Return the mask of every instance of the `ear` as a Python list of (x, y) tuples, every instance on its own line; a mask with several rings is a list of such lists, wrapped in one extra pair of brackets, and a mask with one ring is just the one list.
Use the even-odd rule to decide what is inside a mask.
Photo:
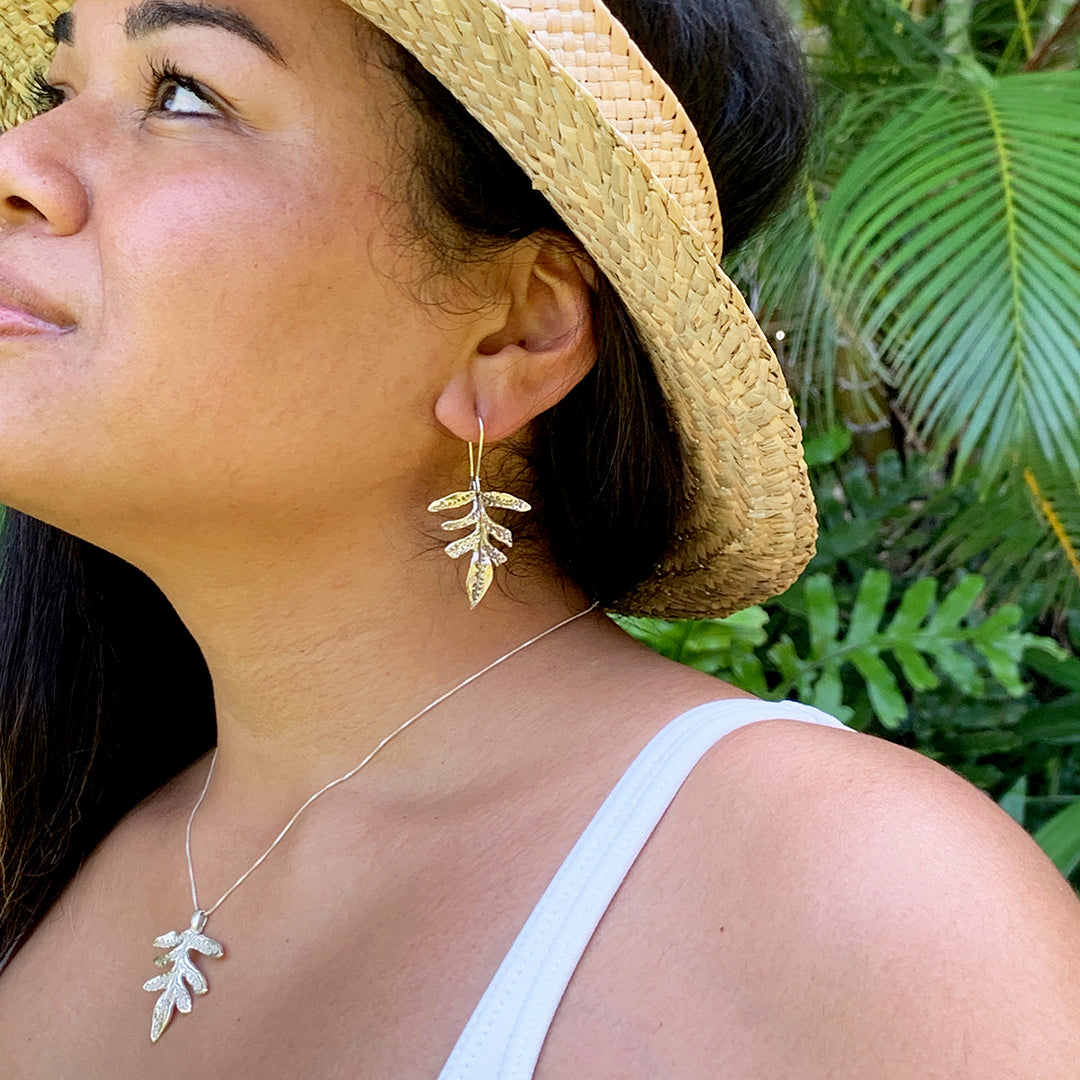
[(508, 437), (565, 396), (591, 369), (597, 357), (591, 317), (589, 283), (595, 282), (594, 271), (585, 261), (550, 242), (532, 236), (510, 252), (494, 309), (499, 313), (497, 329), (491, 330), (491, 321), (477, 323), (480, 336), (437, 400), (436, 419), (461, 439), (475, 441), (479, 433), (478, 416), (483, 418), (486, 440), (493, 442)]

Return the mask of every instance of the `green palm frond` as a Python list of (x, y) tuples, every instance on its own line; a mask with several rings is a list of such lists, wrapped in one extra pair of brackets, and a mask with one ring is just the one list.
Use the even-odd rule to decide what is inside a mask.
[(1080, 42), (1080, 0), (1047, 0), (1042, 18), (1038, 37), (1033, 50), (1025, 62), (1025, 70), (1050, 70), (1056, 68), (1075, 69), (1079, 60), (1078, 49)]
[(1035, 834), (1035, 839), (1055, 864), (1060, 872), (1066, 876), (1071, 875), (1080, 864), (1080, 798), (1046, 822)]
[(850, 323), (876, 343), (915, 428), (941, 453), (955, 446), (960, 466), (977, 451), (989, 478), (1000, 473), (1023, 445), (1033, 441), (1048, 461), (1080, 473), (1080, 205), (1080, 72), (1056, 72), (971, 82), (923, 92), (870, 140), (847, 168), (821, 213), (821, 234), (828, 253), (830, 280)]
[(818, 59), (817, 70), (832, 82), (850, 89), (858, 85), (924, 81), (928, 70), (952, 61), (939, 39), (941, 20), (937, 12), (917, 21), (896, 0), (803, 0), (805, 15), (828, 34), (828, 49)]
[(1023, 477), (1031, 498), (1033, 510), (1053, 538), (1054, 549), (1059, 571), (1071, 575), (1075, 585), (1080, 583), (1080, 478), (1050, 474), (1043, 477), (1041, 482), (1035, 470), (1029, 466), (1023, 469)]
[(857, 327), (848, 326), (825, 277), (826, 252), (820, 230), (820, 203), (860, 147), (910, 96), (910, 89), (888, 86), (865, 97), (830, 94), (824, 104), (829, 115), (811, 150), (811, 164), (795, 196), (735, 256), (728, 268), (771, 338), (799, 404), (800, 414), (811, 421), (813, 428), (828, 429), (842, 417), (836, 401), (838, 351), (845, 348), (867, 349), (867, 344)]
[(823, 427), (831, 426), (836, 416), (833, 376), (841, 332), (838, 313), (831, 301), (822, 270), (823, 251), (817, 233), (817, 205), (811, 182), (807, 177), (800, 195), (771, 222), (769, 227), (740, 251), (731, 271), (773, 343), (800, 406), (800, 413), (821, 417)]
[[(1080, 480), (1064, 471), (1052, 469), (1036, 455), (1032, 455), (1016, 465), (979, 498), (975, 494), (975, 478), (929, 497), (909, 527), (937, 536), (926, 547), (918, 565), (922, 573), (939, 573), (958, 566), (976, 570), (986, 578), (988, 591), (994, 602), (1022, 601), (1028, 609), (1038, 611), (1067, 607), (1080, 599)], [(935, 530), (933, 520), (941, 522)]]
[(982, 0), (977, 4), (971, 4), (971, 34), (976, 50), (993, 69), (1001, 73), (1017, 69), (1032, 52), (1039, 26), (1035, 16), (1035, 4), (1028, 0)]

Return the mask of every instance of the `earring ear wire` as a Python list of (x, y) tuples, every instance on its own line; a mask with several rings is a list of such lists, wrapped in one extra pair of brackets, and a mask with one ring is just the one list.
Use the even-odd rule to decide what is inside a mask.
[(467, 552), (471, 552), (470, 566), (466, 577), (465, 588), (471, 610), (475, 608), (486, 593), (493, 579), (494, 566), (507, 562), (507, 555), (494, 545), (496, 541), (512, 548), (512, 534), (510, 529), (492, 520), (487, 512), (490, 507), (526, 512), (532, 509), (529, 503), (508, 493), (482, 490), (480, 471), (485, 435), (483, 419), (478, 415), (480, 436), (478, 449), (474, 461), (473, 443), (469, 441), (469, 461), (470, 481), (468, 490), (456, 492), (435, 501), (427, 507), (430, 512), (441, 512), (470, 504), (469, 512), (463, 517), (441, 523), (442, 530), (451, 531), (473, 526), (472, 533), (446, 544), (445, 550), (451, 559), (458, 559)]

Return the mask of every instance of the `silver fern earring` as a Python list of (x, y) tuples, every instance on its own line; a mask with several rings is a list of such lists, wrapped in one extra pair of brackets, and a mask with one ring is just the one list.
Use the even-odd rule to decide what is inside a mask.
[(474, 460), (473, 443), (469, 442), (470, 485), (468, 490), (453, 493), (431, 503), (427, 510), (437, 513), (471, 504), (468, 514), (461, 518), (442, 522), (442, 530), (451, 531), (473, 526), (473, 530), (469, 535), (446, 544), (445, 551), (454, 560), (468, 552), (472, 553), (465, 586), (471, 609), (475, 608), (487, 591), (493, 579), (494, 566), (505, 564), (508, 556), (493, 544), (495, 540), (508, 547), (512, 547), (512, 534), (510, 529), (492, 520), (487, 512), (489, 507), (525, 512), (531, 510), (530, 503), (507, 493), (481, 490), (480, 467), (484, 444), (484, 426), (482, 418), (478, 417), (480, 433), (479, 444)]

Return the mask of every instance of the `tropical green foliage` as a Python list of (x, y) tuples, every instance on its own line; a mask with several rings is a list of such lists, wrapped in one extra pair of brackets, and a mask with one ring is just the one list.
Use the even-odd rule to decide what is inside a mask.
[(1080, 800), (1078, 800), (1043, 825), (1035, 834), (1036, 839), (1062, 872), (1066, 875), (1072, 874), (1080, 864)]
[[(805, 595), (741, 612), (724, 620), (676, 623), (644, 619), (619, 619), (624, 628), (665, 654), (773, 700), (791, 694), (845, 718), (852, 727), (893, 738), (951, 767), (992, 794), (1021, 824), (1026, 825), (1064, 874), (1075, 876), (1080, 865), (1080, 766), (1080, 662), (1049, 639), (1017, 631), (1012, 610), (986, 616), (979, 610), (978, 578), (968, 576), (920, 619), (915, 616), (933, 593), (934, 579), (921, 579), (903, 591), (891, 589), (891, 618), (883, 632), (870, 629), (888, 575), (878, 572), (871, 587), (860, 589), (850, 613), (841, 611), (827, 577), (806, 578)], [(1047, 703), (1039, 700), (1048, 687), (1073, 690)], [(912, 619), (921, 631), (910, 637), (896, 630)], [(905, 694), (898, 694), (899, 676), (907, 680)]]
[(1040, 583), (1046, 610), (1071, 606), (1080, 584), (1080, 320), (1080, 73), (1077, 68), (1080, 3), (948, 0), (805, 0), (795, 5), (821, 92), (823, 129), (801, 197), (731, 266), (775, 340), (814, 435), (840, 423), (871, 463), (883, 447), (917, 448), (946, 472), (942, 479), (975, 487), (981, 499), (967, 509), (964, 525), (937, 539), (932, 570), (966, 567), (984, 572), (992, 588)]
[(842, 714), (855, 727), (904, 742), (970, 777), (1032, 831), (1065, 874), (1080, 874), (1080, 440), (1080, 0), (788, 0), (802, 33), (821, 99), (822, 128), (799, 198), (728, 264), (777, 347), (808, 428), (807, 453), (819, 506), (821, 540), (808, 576), (780, 599), (720, 623), (636, 625), (630, 629), (661, 649), (766, 696), (792, 695)]
[(943, 487), (936, 512), (919, 495), (943, 476), (928, 460), (913, 454), (904, 464), (895, 450), (881, 454), (873, 469), (851, 452), (841, 428), (809, 442), (822, 535), (809, 572), (782, 596), (722, 620), (675, 622), (647, 619), (619, 619), (629, 632), (672, 658), (718, 676), (764, 698), (794, 697), (835, 714), (856, 729), (897, 741), (951, 767), (988, 792), (1041, 843), (1060, 868), (1080, 885), (1080, 644), (1080, 612), (1063, 612), (1055, 635), (1033, 632), (1044, 595), (1036, 583), (1021, 592), (1025, 603), (1001, 604), (980, 576), (963, 570), (927, 575), (921, 566), (939, 534), (980, 504), (976, 484)]
[(936, 579), (921, 577), (899, 593), (886, 570), (868, 570), (859, 583), (852, 602), (842, 617), (837, 588), (827, 574), (812, 574), (801, 579), (785, 598), (786, 614), (796, 616), (797, 633), (782, 629), (769, 633), (770, 613), (757, 607), (726, 620), (675, 623), (646, 619), (622, 620), (627, 629), (662, 652), (692, 666), (733, 679), (743, 688), (771, 701), (794, 695), (862, 730), (870, 726), (870, 713), (882, 727), (897, 731), (910, 716), (907, 698), (913, 693), (939, 690), (944, 679), (968, 698), (985, 698), (987, 676), (1013, 698), (1025, 693), (1019, 666), (1026, 650), (1039, 649), (1061, 660), (1068, 655), (1053, 640), (1017, 630), (1022, 611), (1011, 604), (984, 618), (977, 607), (985, 583), (976, 575), (968, 574), (940, 598)]
[(689, 622), (619, 618), (624, 628), (662, 653), (771, 700), (792, 696), (839, 716), (856, 729), (891, 738), (953, 768), (995, 797), (1008, 812), (1029, 829), (1065, 875), (1076, 875), (1080, 861), (1080, 660), (1048, 637), (1020, 631), (1021, 609), (1009, 605), (988, 613), (982, 608), (982, 580), (967, 574), (940, 596), (934, 578), (918, 578), (904, 588), (884, 570), (871, 570), (853, 591), (822, 574), (806, 576), (781, 598), (724, 619)]
[(961, 80), (919, 92), (884, 125), (846, 168), (821, 210), (820, 231), (835, 302), (887, 370), (912, 427), (934, 448), (955, 449), (958, 468), (976, 454), (987, 478), (997, 477), (1015, 460), (1027, 460), (1031, 446), (1075, 472), (1080, 464), (1080, 334), (1080, 291), (1076, 286), (1080, 240), (1080, 71)]

